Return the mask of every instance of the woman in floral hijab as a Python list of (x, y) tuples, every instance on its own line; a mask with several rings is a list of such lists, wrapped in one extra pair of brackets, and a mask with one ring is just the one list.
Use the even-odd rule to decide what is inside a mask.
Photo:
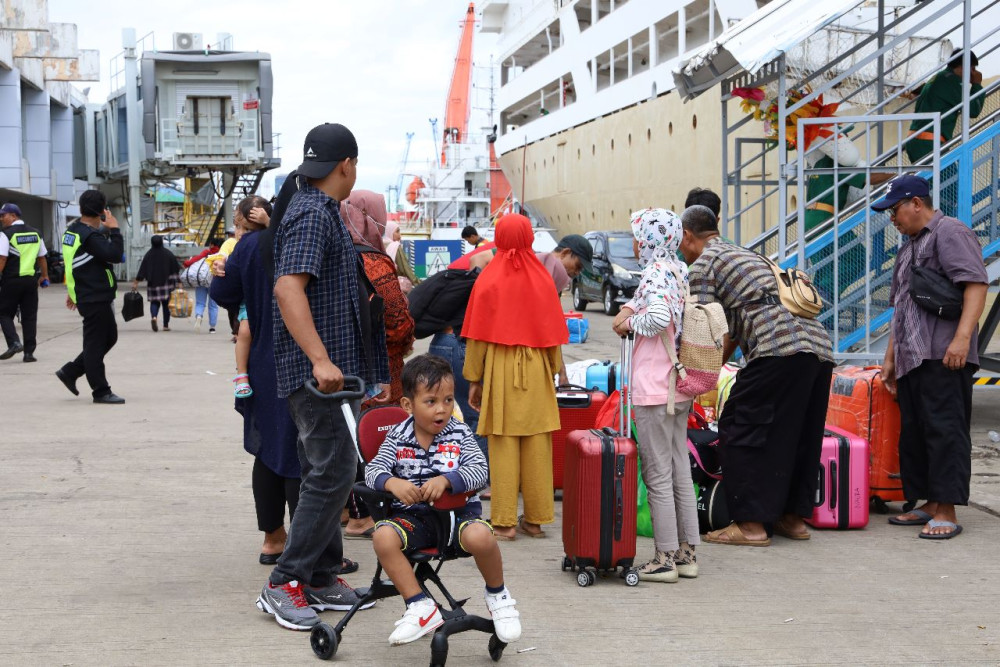
[(630, 379), (634, 418), (639, 441), (643, 480), (647, 488), (655, 542), (655, 556), (638, 570), (641, 581), (674, 582), (680, 577), (697, 577), (695, 546), (700, 543), (695, 499), (686, 442), (687, 417), (693, 397), (674, 395), (674, 411), (670, 410), (669, 381), (673, 368), (665, 345), (679, 343), (685, 302), (688, 291), (688, 270), (676, 255), (683, 233), (681, 219), (669, 210), (652, 208), (636, 212), (631, 219), (636, 251), (643, 273), (633, 299), (622, 308), (612, 327), (619, 335), (635, 332), (633, 375)]

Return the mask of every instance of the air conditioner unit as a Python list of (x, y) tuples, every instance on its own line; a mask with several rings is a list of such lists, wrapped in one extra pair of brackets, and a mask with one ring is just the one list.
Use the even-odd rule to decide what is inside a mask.
[(173, 44), (174, 50), (194, 51), (203, 49), (203, 35), (200, 33), (173, 33)]

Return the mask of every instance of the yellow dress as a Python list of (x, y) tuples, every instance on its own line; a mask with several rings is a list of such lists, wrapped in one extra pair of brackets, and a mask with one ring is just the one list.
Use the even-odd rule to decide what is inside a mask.
[(522, 346), (509, 346), (468, 339), (463, 374), (471, 382), (483, 382), (483, 394), (478, 433), (488, 437), (491, 480), (491, 520), (494, 526), (509, 527), (517, 523), (518, 490), (524, 498), (524, 521), (536, 524), (546, 524), (554, 521), (551, 433), (560, 427), (553, 377), (563, 363), (559, 346), (539, 349)]

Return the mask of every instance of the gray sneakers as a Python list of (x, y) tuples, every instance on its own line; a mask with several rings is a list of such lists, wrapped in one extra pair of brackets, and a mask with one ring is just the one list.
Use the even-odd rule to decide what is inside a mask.
[[(307, 603), (313, 610), (318, 611), (332, 610), (337, 611), (349, 611), (360, 598), (356, 591), (339, 577), (332, 585), (322, 588), (304, 587), (304, 592)], [(368, 609), (375, 605), (375, 600), (360, 607), (360, 609)]]
[(310, 630), (320, 622), (318, 615), (307, 601), (302, 585), (297, 581), (292, 581), (276, 587), (269, 582), (265, 584), (257, 600), (256, 605), (262, 612), (272, 614), (280, 626), (295, 630)]
[(678, 581), (678, 572), (674, 565), (671, 554), (657, 550), (653, 559), (641, 566), (638, 571), (640, 580), (645, 581), (654, 582), (673, 583)]

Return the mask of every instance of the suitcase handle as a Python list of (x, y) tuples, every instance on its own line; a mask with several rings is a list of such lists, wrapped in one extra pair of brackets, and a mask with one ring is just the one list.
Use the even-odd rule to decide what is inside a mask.
[(824, 479), (825, 473), (825, 468), (821, 460), (819, 464), (819, 469), (818, 482), (814, 504), (815, 507), (821, 507), (825, 501), (825, 495), (824, 497), (825, 489)]
[(620, 542), (622, 538), (624, 515), (624, 503), (622, 483), (621, 477), (616, 477), (615, 484), (615, 502), (614, 525), (614, 538), (616, 542)]
[(835, 510), (837, 505), (838, 491), (837, 486), (838, 482), (837, 471), (837, 464), (836, 460), (831, 460), (829, 464), (830, 476), (830, 491), (829, 506), (831, 510)]

